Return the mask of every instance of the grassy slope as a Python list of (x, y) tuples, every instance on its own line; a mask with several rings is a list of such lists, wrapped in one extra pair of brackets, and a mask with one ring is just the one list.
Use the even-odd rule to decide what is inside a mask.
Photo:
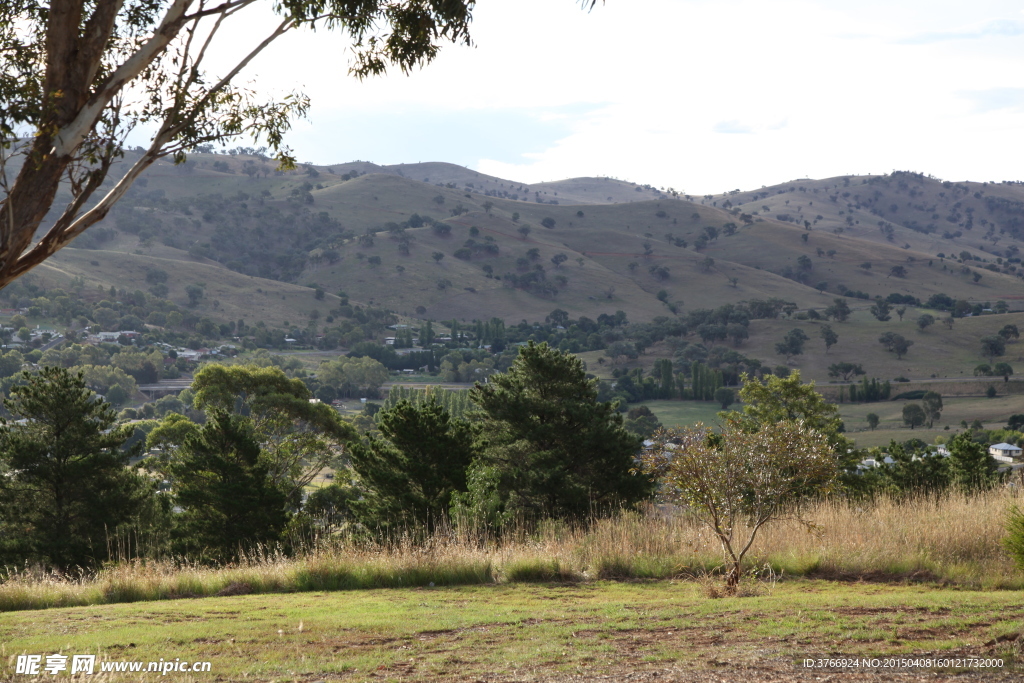
[(180, 260), (105, 250), (86, 250), (67, 248), (33, 274), (43, 282), (64, 288), (73, 277), (82, 276), (87, 284), (86, 290), (97, 289), (96, 299), (108, 298), (106, 294), (100, 295), (97, 288), (107, 289), (111, 285), (131, 291), (146, 288), (145, 273), (148, 267), (163, 269), (168, 275), (169, 299), (187, 308), (189, 302), (184, 288), (191, 284), (203, 284), (206, 295), (193, 310), (199, 315), (225, 321), (243, 319), (250, 324), (262, 319), (270, 325), (279, 326), (285, 321), (304, 325), (312, 310), (319, 310), (323, 318), (331, 308), (338, 305), (338, 297), (330, 293), (321, 302), (315, 299), (313, 290), (303, 286), (239, 274), (212, 262), (202, 263), (192, 260)]
[[(549, 192), (559, 191), (560, 206), (485, 197), (478, 190), (508, 188), (516, 184), (492, 178), (449, 164), (407, 164), (383, 168), (371, 164), (350, 164), (333, 167), (339, 174), (351, 166), (371, 173), (347, 182), (323, 168), (315, 179), (298, 172), (254, 180), (238, 174), (244, 158), (197, 156), (195, 169), (191, 173), (161, 165), (150, 173), (150, 188), (166, 187), (169, 197), (200, 193), (233, 194), (241, 189), (252, 195), (264, 190), (281, 200), (294, 188), (308, 181), (324, 186), (314, 191), (315, 208), (340, 218), (346, 228), (357, 233), (381, 229), (388, 221), (401, 222), (414, 213), (433, 215), (455, 226), (453, 237), (442, 242), (416, 231), (410, 257), (400, 257), (395, 246), (379, 235), (373, 253), (382, 257), (382, 275), (367, 277), (366, 266), (346, 260), (329, 271), (307, 271), (302, 278), (321, 280), (332, 289), (343, 289), (357, 299), (368, 299), (371, 291), (376, 301), (400, 310), (424, 305), (430, 317), (489, 317), (495, 312), (504, 316), (534, 318), (559, 305), (575, 315), (624, 309), (632, 312), (631, 319), (645, 319), (665, 312), (664, 306), (648, 300), (662, 288), (676, 301), (692, 307), (696, 291), (703, 306), (769, 295), (812, 306), (824, 299), (810, 288), (769, 272), (794, 267), (799, 256), (806, 255), (815, 263), (808, 284), (827, 281), (832, 292), (839, 283), (871, 294), (910, 293), (923, 299), (940, 290), (956, 297), (990, 301), (1000, 297), (1024, 295), (1024, 288), (1016, 278), (986, 271), (980, 284), (953, 269), (943, 271), (930, 250), (933, 244), (905, 251), (901, 244), (870, 241), (870, 233), (855, 236), (853, 227), (839, 236), (825, 228), (842, 222), (832, 203), (819, 196), (825, 218), (805, 244), (800, 240), (803, 228), (770, 218), (741, 229), (734, 237), (721, 236), (702, 253), (668, 245), (666, 234), (693, 242), (707, 224), (719, 226), (737, 219), (719, 208), (659, 196), (660, 198), (626, 202), (626, 197), (605, 194), (618, 202), (604, 205), (566, 204), (600, 196), (609, 187), (631, 190), (629, 200), (657, 197), (650, 189), (594, 177), (552, 183)], [(478, 266), (489, 262), (498, 274), (511, 270), (516, 257), (535, 245), (542, 250), (542, 265), (553, 253), (566, 252), (570, 266), (581, 254), (588, 263), (581, 272), (574, 273), (568, 289), (551, 300), (502, 288), (483, 277)], [(478, 226), (503, 246), (503, 256), (453, 267), (451, 273), (437, 273), (429, 256), (434, 251), (444, 252), (449, 263), (453, 253), (468, 236), (460, 227)], [(665, 265), (672, 273), (668, 281), (655, 280), (647, 271), (653, 265)], [(464, 293), (454, 298), (436, 290), (436, 280), (451, 279), (454, 291)], [(888, 278), (890, 266), (903, 265), (910, 271), (906, 279)], [(214, 159), (227, 162), (237, 173), (229, 174), (211, 170)], [(708, 255), (717, 261), (710, 272), (704, 272), (696, 265)], [(534, 231), (524, 243), (516, 231), (523, 224), (530, 225)], [(538, 225), (547, 216), (556, 219), (556, 229), (547, 232)], [(461, 203), (470, 212), (453, 219), (448, 210)], [(408, 283), (394, 279), (396, 265), (403, 265)], [(601, 291), (615, 286), (613, 301), (602, 302)], [(458, 188), (436, 187), (435, 182), (456, 182)], [(817, 256), (819, 249), (837, 253), (831, 258)], [(648, 257), (642, 255), (645, 240), (654, 252)], [(466, 286), (486, 295), (465, 296)], [(347, 256), (358, 252), (354, 244), (345, 245)], [(869, 272), (857, 266), (871, 260), (873, 267)], [(751, 202), (782, 202), (781, 196)], [(493, 204), (491, 215), (484, 215), (485, 202)], [(640, 266), (634, 273), (626, 267), (633, 261)], [(738, 279), (738, 287), (729, 286), (729, 277)], [(439, 195), (445, 200), (440, 206), (432, 200)], [(512, 223), (512, 213), (520, 213), (519, 222)], [(204, 227), (193, 238), (202, 239)]]
[[(412, 680), (470, 680), (504, 674), (518, 680), (552, 676), (618, 674), (669, 670), (758, 680), (798, 674), (804, 657), (1001, 656), (1005, 669), (982, 672), (983, 677), (1015, 671), (1012, 644), (988, 647), (984, 643), (1024, 629), (1024, 615), (1014, 592), (952, 591), (927, 586), (839, 584), (822, 581), (792, 581), (779, 584), (766, 596), (708, 600), (697, 582), (602, 583), (578, 585), (520, 585), (244, 596), (0, 614), (0, 634), (7, 653), (98, 653), (101, 661), (177, 659), (213, 662), (211, 674), (174, 674), (175, 681), (222, 680), (308, 680), (345, 675), (346, 680), (371, 680), (384, 676)], [(4, 662), (3, 677), (14, 666)]]

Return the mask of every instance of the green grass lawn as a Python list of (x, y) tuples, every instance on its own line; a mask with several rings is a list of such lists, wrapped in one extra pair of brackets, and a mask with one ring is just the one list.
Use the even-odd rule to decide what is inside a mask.
[[(839, 409), (847, 430), (847, 435), (855, 440), (859, 447), (886, 446), (890, 440), (904, 441), (911, 438), (919, 438), (931, 444), (937, 436), (950, 437), (952, 433), (961, 428), (961, 421), (972, 422), (979, 419), (987, 429), (1005, 427), (1008, 417), (1013, 414), (1024, 413), (1024, 395), (1010, 395), (991, 398), (944, 398), (941, 417), (930, 430), (926, 425), (912, 430), (904, 425), (902, 418), (903, 407), (912, 401), (891, 401), (857, 404), (840, 404)], [(880, 419), (879, 427), (873, 431), (869, 430), (866, 420), (867, 413), (876, 413)]]
[[(721, 405), (715, 402), (664, 400), (653, 400), (640, 404), (648, 407), (665, 427), (685, 426), (700, 422), (711, 425), (717, 425), (720, 421), (717, 414), (721, 409)], [(740, 409), (739, 405), (733, 405), (730, 409)]]
[[(903, 441), (916, 437), (932, 444), (938, 436), (950, 437), (961, 425), (961, 421), (981, 420), (986, 429), (1005, 427), (1008, 417), (1014, 414), (1024, 413), (1024, 394), (994, 397), (945, 398), (941, 417), (931, 429), (923, 425), (912, 430), (904, 425), (902, 418), (903, 407), (912, 401), (884, 401), (873, 403), (839, 404), (839, 412), (846, 426), (847, 434), (860, 447), (886, 446), (892, 440)], [(713, 402), (657, 400), (636, 405), (646, 405), (666, 427), (685, 426), (701, 421), (707, 424), (718, 425), (720, 405)], [(876, 413), (880, 419), (879, 427), (872, 431), (868, 427), (866, 417), (870, 413)], [(742, 404), (735, 404), (729, 409), (742, 410)]]
[(985, 643), (1023, 631), (1024, 613), (1017, 593), (950, 590), (924, 585), (855, 584), (794, 580), (763, 588), (754, 597), (709, 598), (702, 582), (535, 584), (240, 596), (7, 613), (0, 615), (0, 679), (12, 680), (15, 654), (94, 653), (109, 661), (175, 659), (212, 662), (211, 674), (174, 674), (174, 681), (303, 680), (335, 679), (468, 680), (504, 675), (517, 679), (674, 670), (740, 675), (799, 674), (803, 658), (833, 657), (946, 656), (1003, 657), (1005, 673), (1015, 670), (1013, 642), (986, 647)]

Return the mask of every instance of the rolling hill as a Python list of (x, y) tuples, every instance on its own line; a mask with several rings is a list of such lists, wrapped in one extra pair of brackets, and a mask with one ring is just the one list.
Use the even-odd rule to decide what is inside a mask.
[[(936, 294), (983, 305), (1003, 301), (1013, 310), (1024, 309), (1024, 283), (1019, 254), (1024, 245), (1024, 184), (948, 182), (913, 173), (798, 181), (756, 190), (690, 197), (610, 178), (581, 178), (529, 185), (442, 163), (379, 165), (357, 162), (277, 172), (266, 159), (247, 155), (194, 154), (185, 165), (155, 164), (111, 215), (36, 273), (56, 286), (79, 276), (95, 287), (143, 288), (147, 271), (166, 271), (167, 298), (184, 303), (188, 284), (202, 284), (205, 292), (196, 312), (216, 320), (262, 320), (272, 327), (328, 314), (343, 293), (354, 302), (386, 307), (410, 318), (540, 320), (557, 307), (575, 318), (625, 310), (633, 323), (691, 310), (772, 297), (795, 303), (798, 311), (821, 310), (842, 294), (854, 312), (850, 322), (837, 326), (843, 341), (828, 354), (809, 353), (792, 361), (820, 379), (834, 358), (869, 364), (883, 374), (931, 375), (926, 364), (940, 361), (942, 377), (978, 360), (975, 334), (992, 333), (982, 321), (919, 333), (913, 323)], [(773, 343), (795, 325), (815, 340), (821, 322), (809, 321), (755, 321), (742, 352), (779, 363)], [(903, 321), (878, 322), (868, 312), (874, 297), (904, 296), (911, 307)], [(896, 330), (919, 343), (903, 364), (876, 348), (880, 331)], [(327, 298), (315, 300), (310, 286), (326, 290)]]

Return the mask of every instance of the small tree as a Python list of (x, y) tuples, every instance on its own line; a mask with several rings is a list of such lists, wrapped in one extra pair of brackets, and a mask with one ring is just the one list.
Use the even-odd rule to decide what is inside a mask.
[(670, 500), (688, 507), (719, 541), (728, 563), (727, 585), (734, 589), (740, 582), (743, 560), (762, 526), (773, 520), (789, 518), (801, 521), (799, 503), (802, 499), (830, 490), (838, 473), (837, 462), (824, 436), (799, 421), (787, 421), (761, 423), (759, 431), (751, 432), (735, 424), (728, 424), (720, 436), (699, 424), (681, 431), (669, 430), (655, 435), (656, 445), (641, 455), (640, 470), (662, 484), (662, 492)]
[(940, 418), (943, 407), (943, 403), (941, 395), (933, 391), (927, 391), (922, 398), (922, 407), (927, 417), (929, 429), (933, 427), (934, 422)]
[(869, 427), (872, 431), (876, 429), (879, 423), (880, 419), (878, 415), (874, 413), (868, 413), (866, 416), (866, 420), (868, 423)]
[(930, 326), (934, 324), (935, 320), (934, 316), (927, 314), (923, 314), (917, 318), (916, 324), (921, 331), (925, 330)]
[(828, 371), (828, 375), (833, 378), (840, 379), (844, 381), (849, 381), (852, 377), (866, 374), (861, 365), (847, 362), (840, 362), (829, 366)]
[(521, 235), (523, 240), (527, 239), (527, 238), (532, 231), (529, 225), (523, 225), (517, 228), (517, 232)]
[(798, 328), (793, 328), (786, 336), (783, 340), (775, 345), (776, 352), (781, 355), (785, 355), (788, 359), (795, 355), (802, 355), (804, 344), (809, 339), (805, 333)]
[(877, 299), (871, 308), (870, 311), (875, 318), (880, 321), (887, 321), (891, 318), (890, 314), (891, 306), (888, 302), (882, 299)]
[(435, 262), (439, 264), (441, 260), (445, 257), (445, 253), (437, 251), (432, 253), (432, 257)]
[(714, 400), (720, 404), (723, 410), (727, 410), (735, 401), (735, 394), (733, 390), (725, 387), (720, 387), (714, 391)]
[(851, 314), (851, 310), (844, 298), (834, 298), (832, 304), (825, 309), (824, 314), (827, 318), (833, 319), (837, 322), (843, 322), (847, 320)]
[(1013, 374), (1013, 368), (1007, 363), (1001, 362), (995, 364), (992, 370), (993, 374), (995, 375), (1004, 377), (1004, 382), (1008, 382), (1008, 377)]
[(1001, 336), (995, 335), (981, 337), (980, 341), (982, 354), (991, 360), (995, 357), (1004, 355), (1005, 351), (1005, 341)]
[(820, 336), (824, 342), (826, 347), (826, 355), (829, 349), (838, 342), (838, 336), (830, 325), (823, 325), (820, 329)]
[(912, 429), (925, 423), (927, 416), (923, 408), (918, 403), (911, 403), (904, 406), (902, 413), (904, 423)]
[(983, 444), (975, 443), (970, 432), (966, 431), (957, 434), (951, 439), (948, 445), (950, 454), (948, 459), (950, 480), (952, 484), (966, 493), (973, 493), (990, 488), (995, 483), (997, 476), (997, 462), (988, 454), (987, 450)]

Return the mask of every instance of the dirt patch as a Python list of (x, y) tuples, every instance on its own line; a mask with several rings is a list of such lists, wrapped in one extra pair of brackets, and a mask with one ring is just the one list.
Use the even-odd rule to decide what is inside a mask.
[(248, 583), (242, 582), (231, 582), (216, 594), (219, 597), (245, 595), (253, 593), (253, 588)]

